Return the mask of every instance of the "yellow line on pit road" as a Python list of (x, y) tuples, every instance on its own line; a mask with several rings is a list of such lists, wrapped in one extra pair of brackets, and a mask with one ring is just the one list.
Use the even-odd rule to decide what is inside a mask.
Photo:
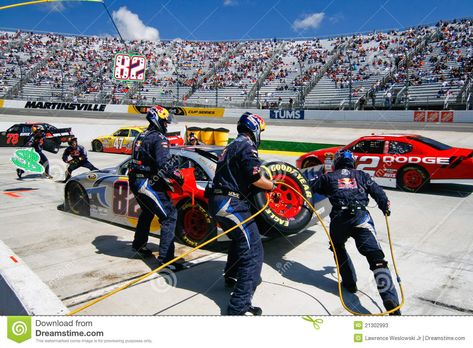
[(272, 154), (277, 155), (292, 156), (296, 156), (298, 157), (306, 153), (304, 152), (285, 151), (271, 150), (259, 150), (257, 151), (261, 154)]

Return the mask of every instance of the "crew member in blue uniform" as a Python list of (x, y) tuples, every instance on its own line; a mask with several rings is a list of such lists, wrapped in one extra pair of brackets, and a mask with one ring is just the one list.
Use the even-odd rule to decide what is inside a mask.
[[(224, 231), (252, 216), (251, 204), (249, 198), (256, 188), (264, 190), (271, 190), (275, 187), (273, 183), (261, 174), (261, 162), (258, 156), (261, 132), (265, 130), (265, 121), (258, 115), (247, 112), (240, 117), (237, 127), (238, 137), (226, 147), (219, 158), (214, 179), (210, 190), (209, 209), (211, 214)], [(252, 306), (252, 298), (257, 286), (261, 281), (261, 272), (264, 254), (260, 234), (256, 223), (253, 219), (228, 234), (231, 241), (224, 275), (226, 284), (234, 287), (228, 307), (227, 314), (232, 315), (262, 315), (261, 308)]]
[[(368, 173), (354, 169), (355, 161), (352, 153), (347, 150), (341, 150), (334, 155), (334, 171), (322, 175), (312, 188), (317, 193), (327, 196), (332, 204), (330, 228), (330, 233), (336, 252), (339, 264), (343, 287), (354, 294), (358, 290), (356, 285), (357, 279), (354, 267), (345, 248), (346, 241), (351, 237), (355, 240), (358, 251), (367, 258), (370, 268), (373, 272), (379, 292), (386, 310), (395, 309), (399, 304), (398, 297), (385, 256), (377, 239), (373, 220), (366, 208), (369, 201), (369, 195), (374, 198), (378, 206), (384, 214), (390, 215), (390, 203), (383, 189), (373, 181)], [(400, 311), (396, 310), (392, 315), (401, 315)]]
[(80, 167), (84, 167), (90, 170), (98, 170), (88, 159), (87, 152), (82, 145), (78, 145), (77, 138), (73, 137), (69, 142), (69, 146), (65, 149), (62, 158), (63, 162), (68, 163), (69, 165), (66, 171), (64, 183), (70, 179), (72, 172), (76, 169)]
[[(148, 110), (146, 118), (150, 123), (148, 129), (137, 136), (133, 144), (133, 151), (128, 173), (130, 187), (139, 204), (141, 209), (132, 246), (133, 250), (145, 257), (152, 256), (152, 251), (147, 246), (149, 230), (153, 217), (157, 216), (160, 223), (160, 240), (158, 261), (163, 264), (173, 259), (175, 250), (174, 241), (174, 236), (177, 217), (177, 211), (167, 193), (177, 185), (182, 185), (184, 179), (171, 159), (169, 140), (165, 136), (168, 124), (173, 120), (168, 110), (160, 106), (154, 106)], [(177, 270), (184, 267), (181, 263), (170, 265), (169, 268)]]
[[(41, 125), (36, 125), (32, 127), (32, 133), (25, 143), (25, 147), (32, 147), (37, 152), (40, 157), (39, 163), (45, 168), (44, 174), (46, 178), (50, 179), (54, 178), (49, 174), (49, 162), (47, 156), (43, 152), (43, 147), (46, 137), (44, 131), (44, 127)], [(17, 174), (20, 180), (24, 172), (22, 169), (17, 169)]]

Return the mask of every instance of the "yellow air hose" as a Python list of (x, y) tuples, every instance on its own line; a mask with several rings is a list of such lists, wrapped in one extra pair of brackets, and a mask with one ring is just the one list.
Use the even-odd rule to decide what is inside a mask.
[(131, 286), (160, 271), (166, 267), (181, 259), (195, 251), (211, 243), (221, 237), (236, 229), (241, 226), (250, 221), (264, 211), (268, 207), (269, 201), (269, 197), (264, 206), (254, 214), (248, 218), (234, 226), (223, 232), (217, 235), (205, 242), (187, 251), (181, 255), (176, 257), (153, 270), (132, 281), (125, 284), (95, 299), (90, 301), (68, 313), (67, 316), (71, 316), (76, 314), (93, 305)]
[(387, 232), (392, 260), (394, 269), (396, 276), (397, 281), (399, 285), (402, 300), (400, 305), (390, 310), (384, 312), (372, 314), (370, 313), (362, 313), (356, 312), (352, 310), (345, 304), (343, 296), (340, 275), (340, 269), (337, 255), (335, 251), (335, 247), (328, 230), (324, 222), (314, 207), (308, 199), (301, 193), (291, 186), (283, 182), (277, 182), (276, 184), (282, 185), (288, 187), (297, 194), (304, 200), (314, 213), (321, 224), (326, 234), (332, 248), (336, 265), (337, 270), (338, 288), (339, 295), (342, 306), (350, 313), (354, 315), (361, 316), (382, 316), (387, 315), (396, 311), (400, 309), (404, 305), (405, 301), (404, 291), (399, 274), (395, 260), (391, 237), (390, 228), (387, 215), (385, 215), (386, 224), (387, 228)]
[[(293, 187), (283, 182), (277, 182), (276, 184), (286, 186), (292, 190), (303, 199), (314, 213), (321, 224), (328, 238), (332, 248), (337, 269), (338, 289), (340, 300), (343, 307), (351, 314), (359, 316), (383, 316), (394, 312), (398, 310), (404, 305), (405, 301), (404, 293), (401, 281), (395, 260), (390, 231), (390, 228), (387, 215), (385, 217), (387, 229), (387, 232), (392, 260), (397, 281), (399, 285), (402, 300), (400, 305), (388, 311), (373, 314), (369, 313), (359, 313), (352, 310), (345, 304), (343, 296), (340, 275), (340, 269), (338, 259), (335, 251), (335, 247), (328, 230), (322, 219), (314, 207), (307, 198)], [(239, 227), (248, 222), (263, 212), (269, 205), (270, 199), (268, 198), (264, 206), (254, 214), (238, 224), (203, 243), (191, 249), (153, 270), (132, 281), (125, 284), (95, 299), (90, 301), (66, 314), (70, 316), (74, 315), (95, 304), (131, 286), (160, 271), (166, 267), (181, 259), (195, 251), (209, 244)]]

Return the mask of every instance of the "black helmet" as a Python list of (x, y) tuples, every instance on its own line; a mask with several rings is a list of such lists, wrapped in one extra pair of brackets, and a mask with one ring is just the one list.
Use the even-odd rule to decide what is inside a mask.
[(349, 168), (353, 169), (355, 166), (355, 159), (352, 152), (348, 150), (342, 149), (337, 152), (334, 157), (334, 168), (337, 169)]
[(77, 144), (77, 137), (73, 136), (75, 137), (70, 138), (68, 142), (69, 145), (73, 145), (72, 144), (75, 140)]
[(167, 109), (159, 105), (157, 105), (148, 109), (147, 113), (146, 118), (152, 127), (153, 127), (159, 131), (164, 134), (167, 132), (167, 125), (172, 122), (172, 116)]
[(261, 132), (265, 130), (266, 124), (263, 118), (257, 114), (253, 114), (249, 112), (245, 112), (240, 118), (238, 122), (237, 127), (238, 133), (248, 133), (252, 135), (255, 144), (257, 148), (260, 145), (261, 137)]

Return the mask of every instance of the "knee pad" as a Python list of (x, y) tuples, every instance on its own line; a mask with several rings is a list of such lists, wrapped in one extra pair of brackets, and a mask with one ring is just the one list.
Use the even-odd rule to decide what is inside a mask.
[(366, 255), (368, 262), (370, 266), (370, 270), (374, 271), (374, 270), (382, 268), (386, 268), (388, 267), (388, 263), (387, 262), (384, 258), (385, 256), (382, 250), (378, 250), (376, 251), (370, 252)]

